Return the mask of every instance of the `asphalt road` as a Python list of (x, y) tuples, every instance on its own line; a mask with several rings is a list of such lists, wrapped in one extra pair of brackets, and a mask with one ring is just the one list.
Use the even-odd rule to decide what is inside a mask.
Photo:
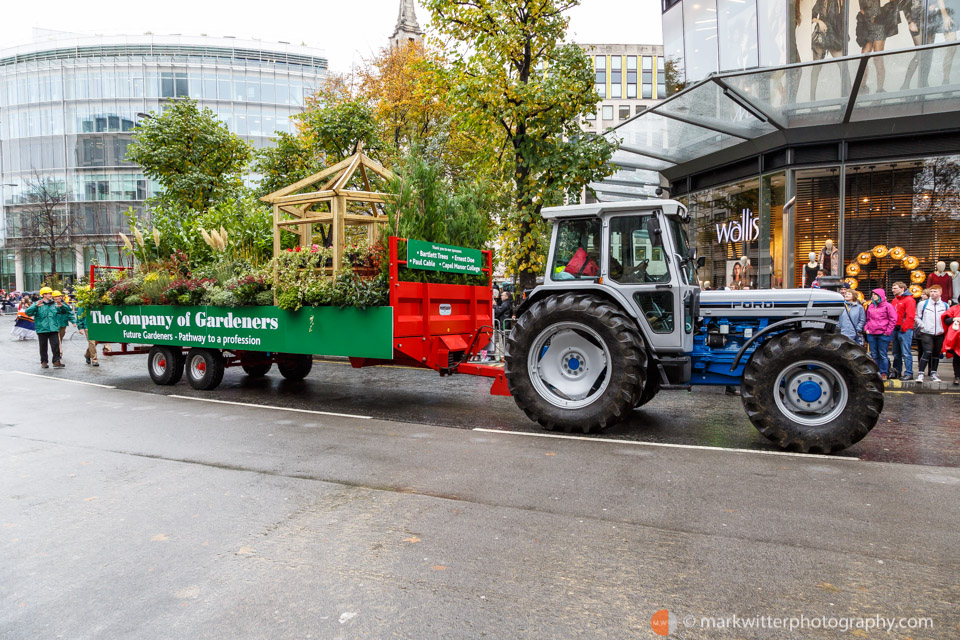
[[(860, 461), (851, 458), (659, 446), (625, 441), (559, 439), (236, 405), (95, 386), (6, 371), (0, 373), (4, 409), (0, 424), (0, 635), (4, 639), (390, 638), (652, 638), (651, 615), (666, 607), (681, 623), (671, 638), (956, 638), (960, 627), (960, 469)], [(849, 618), (926, 618), (933, 628), (859, 632), (814, 629), (703, 630), (701, 617), (803, 617), (821, 624), (857, 624)], [(487, 405), (479, 401), (469, 411), (485, 415)], [(415, 393), (393, 390), (411, 404)], [(443, 390), (423, 388), (432, 399)]]
[[(65, 371), (47, 370), (44, 375), (112, 385), (118, 388), (154, 394), (212, 398), (221, 400), (353, 414), (412, 423), (473, 429), (480, 428), (541, 433), (540, 427), (526, 418), (511, 399), (489, 395), (490, 380), (467, 376), (440, 377), (434, 372), (393, 367), (353, 369), (345, 363), (316, 363), (310, 376), (303, 382), (289, 383), (274, 371), (264, 379), (249, 379), (240, 368), (227, 369), (223, 384), (215, 391), (197, 392), (184, 381), (173, 387), (154, 386), (147, 373), (145, 355), (101, 358), (102, 367), (88, 368), (82, 360), (83, 343), (79, 335), (65, 341)], [(634, 412), (629, 420), (598, 435), (603, 438), (671, 444), (776, 451), (778, 447), (759, 434), (746, 417), (739, 398), (724, 395), (720, 388), (697, 388), (691, 392), (662, 392), (648, 405)], [(888, 391), (880, 422), (864, 440), (838, 455), (874, 461), (902, 462), (935, 466), (960, 467), (960, 389), (944, 394), (916, 394), (905, 391)], [(0, 370), (39, 372), (36, 342), (12, 342), (3, 338), (0, 342)], [(13, 319), (0, 317), (0, 337), (7, 337)], [(71, 326), (67, 337), (76, 334)]]

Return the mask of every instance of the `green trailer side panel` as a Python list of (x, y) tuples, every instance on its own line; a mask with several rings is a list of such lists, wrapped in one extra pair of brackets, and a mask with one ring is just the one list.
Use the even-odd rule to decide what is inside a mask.
[(205, 306), (191, 307), (150, 305), (146, 306), (111, 306), (89, 311), (87, 321), (90, 339), (97, 341), (291, 353), (393, 359), (393, 307), (380, 307), (365, 309), (326, 307), (307, 307), (295, 312), (282, 310), (274, 306), (231, 308)]

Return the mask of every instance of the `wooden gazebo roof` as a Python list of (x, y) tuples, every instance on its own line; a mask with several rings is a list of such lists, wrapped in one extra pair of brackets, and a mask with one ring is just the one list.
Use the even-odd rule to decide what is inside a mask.
[[(364, 154), (359, 144), (355, 154), (334, 165), (261, 198), (265, 202), (273, 205), (274, 221), (274, 256), (278, 255), (281, 247), (280, 232), (284, 227), (299, 235), (298, 245), (309, 247), (312, 243), (314, 224), (330, 224), (332, 233), (333, 263), (335, 269), (341, 265), (345, 240), (344, 232), (346, 226), (367, 225), (368, 239), (372, 242), (376, 240), (377, 226), (386, 222), (388, 218), (377, 210), (376, 205), (385, 203), (392, 195), (372, 190), (368, 170), (386, 180), (392, 179), (394, 174)], [(370, 204), (370, 213), (348, 213), (349, 202)], [(358, 170), (365, 190), (347, 188)], [(315, 210), (316, 206), (323, 203), (329, 204), (329, 210)]]

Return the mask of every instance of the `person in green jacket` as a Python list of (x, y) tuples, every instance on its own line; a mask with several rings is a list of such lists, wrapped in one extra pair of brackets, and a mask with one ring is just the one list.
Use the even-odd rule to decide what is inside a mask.
[(77, 328), (80, 330), (87, 339), (88, 345), (84, 355), (86, 363), (98, 368), (99, 366), (97, 357), (96, 342), (89, 339), (89, 335), (87, 331), (87, 312), (84, 306), (78, 305), (75, 314)]
[(62, 301), (64, 305), (70, 309), (70, 313), (67, 316), (62, 314), (58, 316), (59, 324), (59, 339), (61, 347), (61, 363), (62, 361), (62, 355), (65, 333), (70, 324), (72, 323), (76, 325), (76, 319), (74, 314), (68, 297), (56, 289), (53, 293), (54, 302)]
[(48, 287), (43, 287), (40, 291), (42, 298), (26, 309), (25, 313), (34, 318), (36, 332), (39, 340), (41, 364), (41, 368), (48, 368), (48, 343), (52, 354), (54, 368), (62, 368), (59, 336), (60, 316), (65, 314), (69, 316), (71, 312), (68, 305), (63, 304), (62, 299), (58, 302), (53, 299), (53, 290)]

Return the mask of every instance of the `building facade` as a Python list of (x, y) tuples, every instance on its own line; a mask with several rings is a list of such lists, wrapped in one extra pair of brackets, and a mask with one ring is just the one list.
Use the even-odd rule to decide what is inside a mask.
[[(875, 51), (895, 51), (925, 45), (956, 41), (960, 25), (960, 0), (661, 0), (665, 58), (677, 63), (686, 82), (697, 82), (712, 73), (770, 67), (848, 56)], [(916, 75), (923, 84), (932, 70), (919, 68), (919, 58), (916, 65), (895, 81), (911, 82)], [(870, 69), (868, 81), (876, 82), (874, 86), (886, 90), (885, 69)], [(934, 70), (933, 81), (939, 81), (940, 75)]]
[(167, 36), (76, 37), (62, 36), (0, 51), (0, 218), (3, 222), (0, 257), (0, 286), (28, 290), (37, 289), (44, 275), (51, 272), (50, 252), (39, 249), (24, 234), (24, 219), (35, 206), (35, 185), (39, 182), (58, 186), (64, 197), (63, 206), (77, 222), (56, 257), (56, 270), (67, 282), (87, 271), (92, 261), (117, 264), (119, 256), (117, 233), (125, 228), (124, 212), (132, 208), (138, 212), (157, 188), (125, 154), (138, 120), (173, 99), (187, 97), (212, 110), (231, 130), (256, 147), (268, 146), (275, 131), (292, 131), (291, 116), (302, 111), (305, 97), (313, 94), (326, 75), (327, 62), (321, 51), (299, 46), (222, 38)]
[[(960, 42), (947, 42), (911, 49), (834, 58), (765, 69), (714, 74), (666, 100), (610, 132), (623, 142), (613, 158), (618, 169), (613, 178), (638, 169), (657, 171), (670, 195), (686, 204), (692, 216), (693, 236), (707, 263), (700, 276), (714, 287), (731, 286), (736, 263), (744, 256), (751, 261), (744, 284), (753, 288), (810, 286), (812, 280), (804, 266), (814, 264), (828, 274), (842, 276), (861, 291), (890, 287), (898, 279), (913, 285), (917, 296), (939, 263), (960, 263), (960, 67), (951, 65), (960, 50)], [(880, 66), (892, 89), (877, 93), (865, 79)], [(595, 187), (600, 199), (618, 199), (621, 185), (603, 183)], [(927, 69), (937, 82), (923, 83), (911, 70)]]
[(586, 130), (601, 132), (642, 112), (647, 108), (666, 97), (666, 75), (664, 71), (663, 47), (658, 45), (590, 44), (579, 44), (593, 62), (595, 75), (595, 89), (601, 98), (595, 113), (587, 117), (583, 124)]

